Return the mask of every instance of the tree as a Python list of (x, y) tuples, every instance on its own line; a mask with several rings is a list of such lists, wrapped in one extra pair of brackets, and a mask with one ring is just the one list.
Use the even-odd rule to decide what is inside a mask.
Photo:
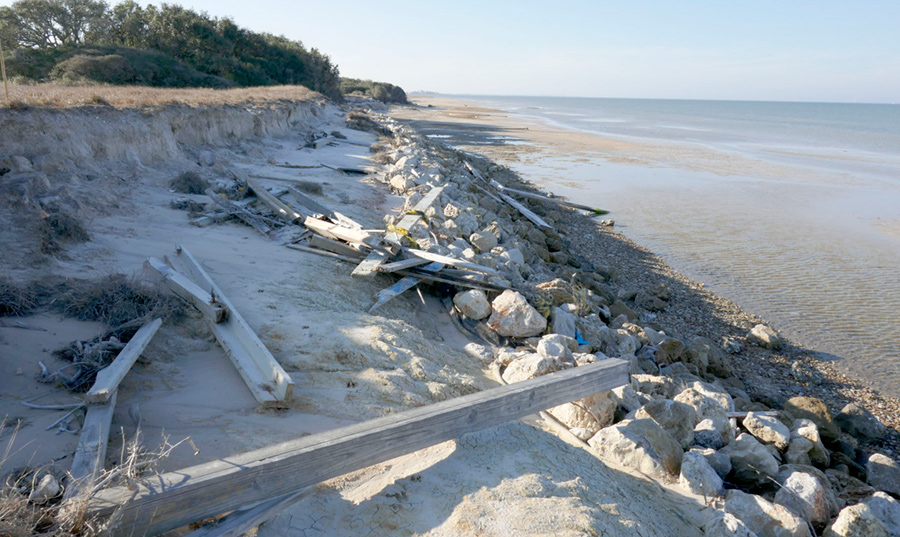
[(108, 24), (106, 2), (91, 0), (18, 0), (9, 8), (4, 8), (0, 14), (0, 33), (4, 38), (14, 40), (15, 47), (30, 48), (43, 48), (83, 44), (91, 32), (102, 32)]

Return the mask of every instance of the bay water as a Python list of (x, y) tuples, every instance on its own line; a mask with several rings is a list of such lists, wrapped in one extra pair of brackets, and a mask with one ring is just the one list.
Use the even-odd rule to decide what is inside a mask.
[[(539, 186), (578, 201), (611, 210), (619, 231), (663, 257), (674, 268), (770, 322), (787, 336), (888, 396), (900, 397), (900, 105), (870, 104), (465, 96), (480, 105), (502, 110), (512, 118), (543, 123), (613, 142), (577, 152), (537, 147), (506, 163)], [(508, 143), (525, 143), (511, 131)]]

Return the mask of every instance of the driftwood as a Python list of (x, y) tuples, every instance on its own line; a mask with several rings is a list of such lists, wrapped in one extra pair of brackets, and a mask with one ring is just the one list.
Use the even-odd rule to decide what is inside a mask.
[(270, 193), (264, 188), (248, 177), (245, 177), (244, 180), (250, 189), (256, 194), (258, 198), (269, 206), (279, 218), (289, 223), (294, 223), (303, 218), (304, 216), (286, 204)]
[[(376, 294), (376, 303), (368, 310), (369, 314), (397, 296), (410, 289), (422, 281), (422, 279), (413, 275), (406, 275), (389, 287), (381, 291)], [(433, 273), (438, 271), (444, 267), (443, 263), (433, 262), (422, 269), (423, 272)]]
[(537, 194), (508, 187), (502, 189), (506, 192), (510, 192), (521, 197), (538, 200), (591, 212), (594, 216), (607, 214), (610, 212), (603, 210), (558, 198), (553, 198)]
[(144, 268), (157, 277), (174, 293), (194, 306), (207, 318), (216, 323), (222, 322), (228, 316), (228, 309), (213, 295), (182, 274), (176, 271), (157, 258), (149, 257), (144, 264)]
[(360, 261), (358, 257), (350, 257), (324, 250), (309, 247), (298, 244), (286, 244), (286, 247), (294, 250), (306, 252), (343, 261), (354, 264), (356, 264)]
[(64, 499), (70, 499), (75, 497), (95, 480), (103, 472), (110, 433), (113, 414), (115, 407), (117, 392), (114, 388), (104, 404), (90, 405), (87, 410), (82, 427), (80, 438), (74, 456), (70, 472), (71, 478), (66, 488)]
[(547, 229), (552, 229), (552, 227), (537, 215), (503, 192), (507, 188), (493, 179), (489, 180), (484, 178), (476, 169), (467, 162), (464, 162), (465, 166), (474, 177), (494, 187), (497, 191), (497, 195), (504, 201), (511, 206), (517, 209), (520, 213), (531, 221), (540, 228)]
[(117, 487), (99, 491), (88, 505), (87, 516), (108, 516), (117, 511), (115, 526), (108, 530), (111, 535), (140, 535), (150, 537), (193, 522), (293, 493), (316, 483), (434, 445), (460, 436), (623, 385), (628, 381), (628, 362), (616, 359), (609, 359), (446, 401), (393, 414), (377, 419), (164, 474), (137, 483), (132, 487)]
[(271, 227), (267, 224), (263, 218), (252, 213), (243, 207), (229, 200), (224, 199), (211, 189), (207, 189), (205, 192), (215, 204), (221, 207), (223, 211), (239, 219), (252, 227), (265, 236), (271, 231)]
[(99, 371), (92, 387), (85, 395), (84, 402), (90, 404), (100, 404), (107, 403), (113, 398), (119, 384), (150, 342), (162, 324), (162, 319), (156, 319), (142, 327), (138, 331), (129, 341), (112, 363)]

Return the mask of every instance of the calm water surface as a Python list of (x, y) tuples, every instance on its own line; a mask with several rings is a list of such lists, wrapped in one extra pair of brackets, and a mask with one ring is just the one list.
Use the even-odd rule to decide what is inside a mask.
[(900, 105), (551, 98), (477, 97), (479, 104), (505, 109), (509, 113), (600, 136), (656, 148), (636, 164), (625, 164), (604, 154), (552, 155), (547, 152), (509, 164), (529, 179), (557, 193), (611, 210), (621, 232), (661, 255), (678, 270), (767, 319), (794, 340), (835, 360), (844, 370), (892, 396), (900, 396)]

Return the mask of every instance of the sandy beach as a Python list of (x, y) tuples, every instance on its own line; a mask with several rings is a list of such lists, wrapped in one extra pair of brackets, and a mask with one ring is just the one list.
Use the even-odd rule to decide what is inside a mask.
[[(510, 382), (611, 359), (627, 361), (632, 379), (624, 386), (546, 412), (481, 430), (310, 486), (258, 527), (256, 535), (697, 535), (729, 518), (723, 478), (708, 493), (678, 473), (682, 458), (703, 461), (728, 444), (756, 445), (774, 468), (790, 460), (785, 446), (765, 448), (740, 421), (751, 411), (780, 412), (796, 396), (818, 397), (836, 417), (848, 402), (858, 402), (888, 428), (883, 438), (828, 438), (835, 466), (816, 460), (821, 469), (866, 478), (859, 461), (876, 452), (897, 458), (900, 405), (839, 374), (790, 340), (774, 351), (751, 343), (750, 330), (764, 322), (676, 272), (651, 252), (585, 214), (545, 201), (503, 204), (502, 189), (477, 178), (480, 173), (511, 188), (531, 188), (512, 173), (488, 160), (460, 153), (422, 135), (434, 121), (464, 137), (514, 136), (546, 149), (603, 150), (624, 159), (650, 159), (656, 149), (510, 121), (494, 111), (430, 99), (433, 108), (386, 108), (365, 103), (373, 120), (348, 120), (348, 109), (308, 96), (294, 100), (279, 96), (267, 103), (144, 110), (83, 107), (67, 110), (3, 110), (2, 128), (20, 135), (0, 145), (10, 167), (0, 180), (4, 202), (2, 274), (17, 285), (38, 281), (96, 281), (116, 272), (154, 281), (143, 265), (149, 256), (177, 266), (176, 244), (192, 253), (294, 384), (291, 400), (264, 409), (200, 313), (188, 307), (182, 319), (164, 325), (119, 386), (104, 469), (115, 471), (140, 428), (140, 445), (153, 452), (164, 437), (170, 444), (191, 437), (145, 475), (98, 493), (103, 498), (138, 490), (140, 498), (153, 498), (153, 479), (174, 479), (187, 466), (230, 461), (246, 452), (477, 393)], [(207, 195), (176, 193), (169, 182), (189, 170), (223, 195), (242, 188), (239, 177), (252, 177), (299, 208), (289, 186), (360, 225), (354, 232), (405, 234), (407, 244), (497, 274), (479, 281), (511, 290), (492, 290), (486, 314), (461, 321), (460, 289), (435, 284), (407, 292), (370, 313), (375, 295), (398, 281), (397, 275), (350, 276), (360, 258), (345, 259), (288, 248), (310, 238), (307, 226), (274, 224), (278, 216), (258, 209), (252, 216), (272, 225), (264, 234), (234, 219), (197, 227), (182, 207), (215, 205)], [(0, 440), (10, 447), (2, 468), (47, 467), (62, 481), (80, 444), (80, 418), (57, 424), (64, 412), (22, 405), (77, 405), (83, 395), (45, 381), (43, 371), (69, 367), (53, 351), (74, 341), (89, 342), (106, 327), (61, 313), (50, 302), (21, 316), (0, 316), (0, 410), (9, 426)], [(700, 412), (710, 412), (717, 449), (693, 444), (694, 432), (678, 441), (651, 419), (636, 419), (646, 406), (675, 399), (700, 424)], [(89, 241), (65, 241), (52, 254), (41, 250), (40, 209), (47, 213), (63, 209), (85, 223)], [(519, 293), (538, 327), (526, 333), (501, 334), (499, 296)], [(627, 442), (627, 428), (636, 423), (670, 447), (677, 464)], [(768, 502), (776, 501), (777, 488), (704, 463), (710, 475), (718, 472)], [(463, 146), (493, 159), (541, 157), (531, 146)], [(445, 189), (422, 214), (425, 224), (400, 230), (398, 224), (434, 188)], [(844, 487), (833, 492), (843, 501), (816, 525), (821, 529), (847, 501), (859, 501)], [(805, 532), (801, 517), (788, 514), (781, 522)], [(516, 378), (527, 362), (545, 369)], [(712, 170), (737, 163), (710, 163)], [(350, 255), (352, 243), (339, 244)]]

